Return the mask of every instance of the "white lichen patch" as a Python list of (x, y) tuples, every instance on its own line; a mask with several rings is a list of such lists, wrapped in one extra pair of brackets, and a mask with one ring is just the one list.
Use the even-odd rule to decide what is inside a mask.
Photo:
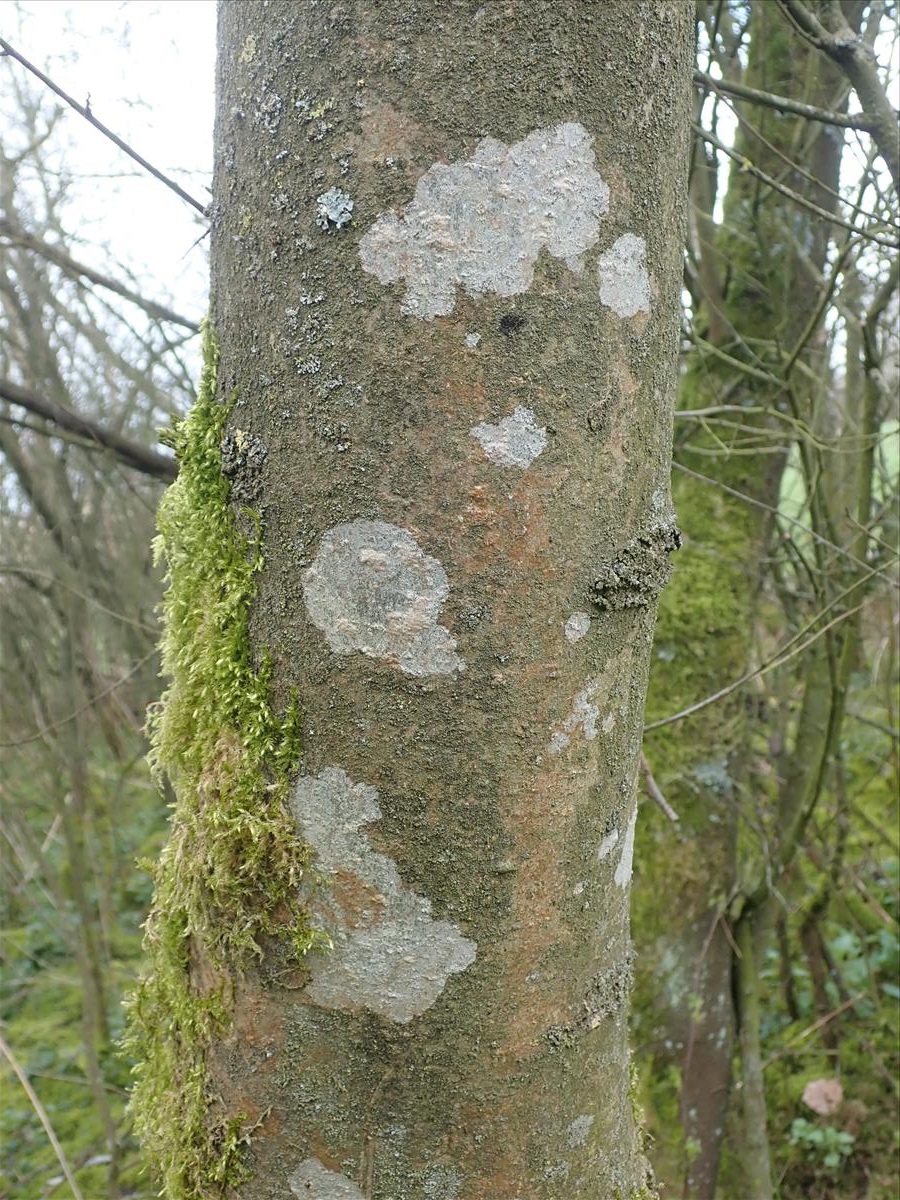
[(359, 1187), (343, 1174), (329, 1170), (317, 1158), (306, 1158), (289, 1178), (288, 1183), (293, 1195), (301, 1200), (365, 1200), (364, 1194)]
[(613, 309), (620, 317), (627, 318), (642, 312), (649, 313), (651, 296), (650, 279), (645, 266), (646, 243), (643, 237), (628, 233), (619, 238), (610, 249), (602, 254), (598, 262), (599, 295), (602, 304)]
[(252, 64), (256, 57), (257, 49), (257, 40), (255, 34), (250, 33), (245, 40), (237, 60), (243, 65), (248, 65)]
[(425, 1177), (423, 1185), (423, 1200), (458, 1200), (462, 1184), (462, 1176), (452, 1167), (439, 1166), (431, 1169)]
[(487, 457), (496, 464), (507, 467), (528, 468), (547, 446), (546, 428), (537, 426), (533, 410), (518, 406), (511, 415), (504, 418), (496, 425), (485, 423), (477, 425), (470, 430), (470, 435), (479, 442)]
[(626, 832), (620, 859), (614, 875), (614, 882), (620, 887), (625, 888), (630, 881), (632, 876), (633, 859), (637, 813), (637, 808), (635, 804)]
[(481, 340), (481, 335), (476, 332), (471, 332), (466, 334), (464, 340), (465, 346), (469, 349), (477, 349)]
[(333, 528), (323, 538), (313, 562), (303, 576), (304, 598), (310, 617), (335, 653), (346, 654), (356, 651), (392, 663), (404, 672), (416, 676), (447, 674), (465, 669), (455, 650), (456, 641), (437, 619), (449, 593), (447, 575), (438, 560), (425, 553), (408, 531), (382, 521), (357, 520)]
[(564, 635), (567, 641), (574, 643), (579, 641), (589, 633), (590, 623), (590, 614), (584, 611), (576, 611), (569, 616), (564, 625)]
[(619, 831), (615, 828), (608, 833), (603, 838), (598, 849), (598, 860), (602, 861), (606, 859), (619, 841)]
[(344, 1011), (368, 1010), (394, 1022), (405, 1024), (434, 1004), (452, 974), (464, 971), (475, 959), (477, 946), (451, 922), (432, 918), (430, 900), (404, 886), (396, 866), (389, 857), (373, 850), (362, 828), (382, 818), (376, 788), (354, 782), (339, 768), (327, 768), (318, 775), (299, 778), (290, 801), (301, 836), (313, 849), (324, 884), (311, 900), (314, 918), (322, 924), (334, 944), (332, 950), (309, 959), (312, 978), (305, 993), (317, 1005)]
[(323, 231), (332, 232), (345, 226), (351, 222), (354, 203), (349, 194), (338, 188), (334, 187), (318, 196), (316, 202), (316, 223)]
[(590, 1130), (594, 1122), (594, 1116), (590, 1114), (584, 1114), (575, 1118), (570, 1124), (567, 1129), (567, 1143), (570, 1148), (576, 1148), (585, 1144)]
[(598, 732), (597, 725), (599, 710), (594, 700), (601, 686), (601, 680), (591, 678), (575, 698), (571, 711), (559, 727), (553, 731), (550, 743), (550, 753), (558, 754), (570, 744), (572, 737), (579, 728), (587, 740), (595, 740)]
[(609, 205), (609, 188), (597, 172), (591, 137), (580, 123), (570, 122), (535, 131), (512, 146), (490, 137), (480, 140), (471, 159), (453, 163), (436, 163), (419, 179), (413, 198), (400, 217), (393, 211), (382, 214), (360, 241), (361, 266), (385, 284), (407, 281), (401, 311), (424, 320), (452, 313), (458, 286), (475, 296), (491, 293), (506, 297), (526, 292), (532, 283), (535, 263), (542, 247), (576, 271), (581, 268), (581, 255), (598, 241), (599, 224)]

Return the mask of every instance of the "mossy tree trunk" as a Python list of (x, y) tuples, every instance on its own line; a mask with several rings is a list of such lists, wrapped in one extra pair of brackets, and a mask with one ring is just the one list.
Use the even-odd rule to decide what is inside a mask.
[[(154, 972), (134, 1001), (141, 1077), (134, 1108), (172, 1196), (522, 1200), (649, 1196), (639, 1125), (631, 1102), (627, 1018), (632, 962), (628, 912), (644, 696), (656, 604), (677, 539), (668, 493), (690, 104), (691, 7), (680, 0), (627, 0), (606, 4), (304, 4), (222, 5), (212, 264), (218, 372), (176, 439), (182, 472), (162, 524), (171, 577), (167, 663), (174, 682), (158, 724), (158, 757), (178, 786), (174, 842), (160, 868), (150, 936)], [(220, 541), (256, 548), (253, 600), (234, 558), (221, 561)], [(177, 1090), (189, 1072), (191, 1111), (179, 1122)], [(288, 818), (300, 854), (278, 856)], [(313, 927), (331, 940), (298, 957)], [(224, 506), (230, 532), (209, 520)], [(288, 761), (297, 728), (303, 757)]]
[[(693, 183), (701, 286), (695, 325), (707, 335), (690, 358), (679, 395), (679, 408), (694, 411), (731, 405), (721, 422), (677, 423), (673, 495), (686, 542), (661, 605), (648, 703), (647, 761), (681, 820), (677, 831), (657, 813), (642, 828), (644, 852), (665, 862), (667, 890), (641, 879), (635, 906), (640, 951), (638, 1035), (655, 1049), (656, 1062), (677, 1060), (680, 1070), (679, 1122), (660, 1129), (660, 1170), (687, 1197), (709, 1200), (715, 1195), (738, 1025), (735, 999), (754, 993), (756, 973), (734, 982), (742, 962), (729, 927), (741, 887), (738, 846), (755, 865), (764, 853), (762, 784), (753, 774), (760, 729), (755, 696), (740, 688), (672, 725), (664, 720), (743, 676), (754, 664), (759, 595), (764, 584), (782, 473), (795, 429), (812, 424), (817, 379), (827, 388), (827, 369), (821, 336), (803, 340), (818, 309), (832, 228), (807, 208), (785, 205), (784, 198), (737, 162), (732, 164), (721, 227), (713, 226), (709, 165), (702, 145), (695, 150)], [(789, 119), (775, 109), (743, 106), (735, 142), (737, 154), (826, 213), (835, 211), (842, 144), (841, 130)], [(796, 35), (775, 4), (760, 3), (750, 7), (749, 52), (744, 84), (834, 110), (846, 107), (847, 90), (839, 72)], [(758, 1199), (771, 1192), (763, 1087), (743, 1088), (746, 1195)], [(683, 919), (676, 944), (670, 937), (669, 910), (671, 893), (679, 894)], [(757, 1010), (744, 1005), (743, 1057), (756, 1063), (750, 1018)], [(794, 351), (804, 373), (788, 379), (783, 366)], [(858, 26), (861, 6), (848, 3), (846, 12)]]

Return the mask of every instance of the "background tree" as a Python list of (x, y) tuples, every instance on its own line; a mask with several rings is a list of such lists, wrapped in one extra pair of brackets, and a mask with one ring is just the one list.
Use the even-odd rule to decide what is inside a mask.
[[(897, 484), (879, 486), (876, 447), (892, 429), (890, 394), (879, 378), (886, 306), (896, 287), (895, 211), (870, 154), (839, 191), (842, 139), (876, 131), (871, 114), (848, 115), (849, 77), (803, 37), (777, 5), (700, 5), (699, 46), (711, 66), (698, 77), (698, 118), (692, 181), (693, 213), (688, 278), (692, 291), (691, 349), (680, 402), (674, 494), (687, 541), (672, 587), (663, 602), (650, 695), (647, 758), (680, 819), (677, 833), (658, 818), (646, 831), (684, 902), (688, 918), (675, 944), (665, 929), (666, 898), (651, 879), (637, 890), (637, 929), (641, 955), (639, 1036), (658, 1038), (654, 1059), (679, 1062), (683, 1167), (663, 1158), (662, 1178), (681, 1177), (685, 1195), (714, 1196), (719, 1148), (727, 1130), (744, 1163), (724, 1189), (756, 1198), (773, 1194), (762, 1070), (761, 1019), (767, 993), (761, 977), (778, 923), (785, 981), (791, 978), (790, 915), (803, 906), (795, 857), (805, 849), (822, 808), (846, 830), (846, 797), (838, 797), (843, 718), (851, 671), (859, 668), (863, 597), (887, 598), (881, 503)], [(826, 824), (819, 860), (831, 860), (833, 873), (811, 912), (797, 919), (807, 951), (836, 881), (846, 838)], [(841, 10), (863, 49), (875, 45), (883, 15), (881, 7), (846, 3)], [(740, 1035), (741, 1128), (725, 1122), (735, 1027)], [(716, 124), (728, 98), (739, 120), (733, 149), (725, 144)], [(836, 1004), (819, 985), (812, 1016), (828, 1021)], [(730, 160), (727, 194), (717, 205), (721, 154)], [(781, 498), (790, 490), (806, 498), (790, 516)], [(875, 277), (861, 302), (859, 270)], [(857, 331), (867, 328), (872, 356), (867, 359)], [(821, 956), (816, 953), (809, 969), (822, 982)], [(810, 535), (797, 536), (798, 516)]]
[(117, 279), (97, 248), (72, 245), (73, 179), (59, 157), (67, 137), (62, 112), (5, 62), (2, 74), (2, 111), (14, 114), (0, 152), (0, 449), (4, 467), (0, 532), (2, 811), (0, 818), (4, 941), (2, 983), (4, 1196), (37, 1197), (71, 1185), (85, 1197), (136, 1195), (142, 1165), (125, 1114), (130, 1069), (114, 1046), (123, 1029), (122, 997), (138, 970), (140, 928), (150, 896), (146, 878), (135, 870), (135, 855), (157, 853), (166, 806), (147, 776), (143, 728), (146, 706), (157, 694), (159, 573), (153, 568), (150, 547), (161, 484), (175, 477), (175, 458), (156, 444), (155, 429), (188, 404), (193, 388), (187, 340), (192, 322), (146, 300), (123, 266)]

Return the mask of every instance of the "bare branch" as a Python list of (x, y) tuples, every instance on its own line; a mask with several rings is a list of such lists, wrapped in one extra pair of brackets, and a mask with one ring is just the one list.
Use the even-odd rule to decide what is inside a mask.
[(8, 380), (0, 379), (0, 398), (5, 400), (56, 424), (61, 428), (87, 438), (112, 451), (120, 461), (129, 466), (155, 478), (170, 482), (176, 478), (178, 469), (175, 460), (112, 431), (87, 418), (77, 415), (51, 399), (39, 395)]
[(0, 48), (7, 55), (22, 65), (125, 153), (161, 182), (198, 211), (203, 217), (207, 215), (206, 206), (194, 198), (174, 181), (140, 155), (122, 139), (96, 118), (88, 107), (77, 102), (48, 76), (13, 48), (9, 42), (0, 37)]
[(675, 824), (679, 823), (679, 816), (667, 801), (656, 780), (644, 753), (642, 751), (640, 759), (640, 769), (643, 774), (648, 795), (654, 800), (668, 819)]
[(717, 79), (698, 70), (694, 70), (694, 82), (715, 92), (735, 97), (785, 113), (796, 115), (815, 122), (872, 133), (877, 122), (877, 117), (867, 113), (849, 114), (823, 109), (782, 96), (752, 88), (735, 81)]
[(821, 14), (830, 22), (830, 29), (800, 0), (777, 0), (782, 12), (809, 42), (827, 56), (842, 69), (853, 87), (863, 108), (868, 110), (872, 123), (870, 131), (889, 170), (896, 189), (900, 192), (900, 138), (898, 134), (898, 113), (890, 103), (879, 75), (872, 50), (862, 38), (858, 37), (845, 18), (839, 4), (832, 3), (825, 6)]
[(900, 248), (900, 243), (887, 237), (874, 233), (844, 220), (820, 206), (815, 204), (755, 166), (749, 159), (727, 146), (711, 133), (695, 125), (695, 132), (706, 141), (740, 164), (742, 168), (776, 191), (785, 196), (797, 205), (836, 226), (847, 229), (861, 237), (883, 247), (895, 250)]
[(70, 277), (82, 278), (119, 295), (142, 309), (153, 318), (179, 325), (193, 332), (199, 332), (200, 324), (181, 315), (166, 306), (145, 298), (118, 281), (76, 261), (61, 248), (51, 245), (34, 235), (24, 231), (5, 218), (0, 218), (0, 236), (6, 237), (11, 243), (38, 254), (58, 266)]

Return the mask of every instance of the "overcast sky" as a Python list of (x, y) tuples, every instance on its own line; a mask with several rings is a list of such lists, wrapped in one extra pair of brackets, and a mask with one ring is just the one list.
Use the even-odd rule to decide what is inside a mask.
[[(92, 112), (151, 162), (168, 173), (201, 202), (207, 203), (211, 169), (214, 96), (215, 1), (207, 0), (0, 0), (0, 33), (81, 103), (90, 98)], [(57, 163), (75, 178), (69, 226), (82, 242), (75, 252), (87, 263), (112, 270), (112, 261), (125, 261), (145, 283), (144, 292), (192, 316), (205, 312), (207, 287), (206, 244), (194, 246), (205, 226), (192, 208), (146, 174), (76, 113), (69, 110), (53, 142)], [(14, 127), (17, 117), (2, 75), (25, 70), (8, 59), (0, 59), (0, 124)], [(850, 138), (844, 164), (845, 179), (856, 175), (867, 147)], [(896, 40), (888, 34), (879, 42), (879, 57), (896, 60)], [(892, 101), (897, 102), (897, 70), (891, 70)]]
[[(12, 45), (82, 104), (89, 98), (92, 112), (154, 165), (174, 177), (184, 189), (203, 203), (209, 202), (214, 94), (215, 0), (79, 0), (0, 0), (0, 32)], [(205, 313), (207, 282), (205, 246), (193, 246), (205, 228), (199, 214), (139, 167), (75, 112), (68, 108), (52, 144), (52, 165), (69, 172), (75, 180), (69, 217), (65, 222), (81, 242), (74, 251), (86, 263), (108, 269), (112, 259), (126, 262), (147, 283), (141, 288), (148, 297), (170, 302), (189, 317)], [(12, 139), (17, 118), (6, 80), (0, 78), (2, 137)], [(27, 76), (23, 68), (8, 58), (2, 58), (0, 72)]]

